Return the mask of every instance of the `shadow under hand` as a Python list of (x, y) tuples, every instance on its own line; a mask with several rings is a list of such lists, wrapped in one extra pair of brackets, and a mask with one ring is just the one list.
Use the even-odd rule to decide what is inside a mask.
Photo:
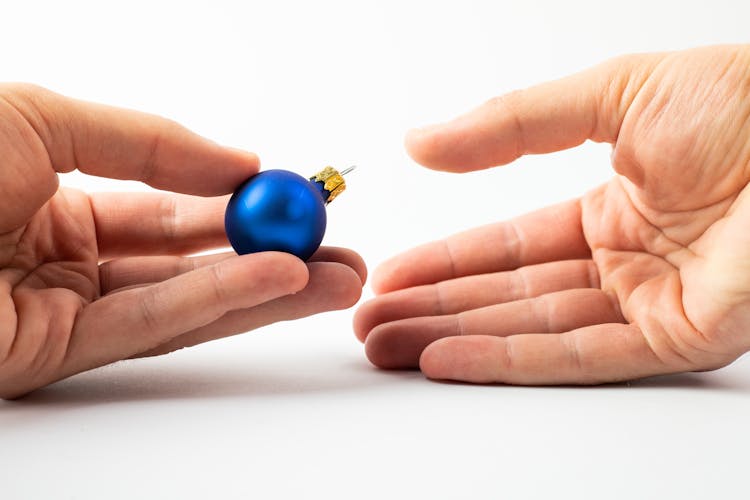
[(729, 366), (715, 371), (678, 373), (665, 375), (655, 376), (629, 381), (596, 385), (554, 385), (522, 386), (503, 384), (482, 384), (478, 385), (464, 382), (448, 380), (433, 380), (434, 383), (450, 386), (462, 386), (496, 388), (508, 387), (546, 390), (563, 389), (586, 390), (625, 390), (672, 389), (707, 390), (718, 392), (732, 392), (750, 395), (750, 357), (746, 360), (737, 362)]
[(356, 391), (394, 382), (394, 378), (403, 379), (424, 378), (417, 372), (388, 373), (373, 369), (365, 359), (331, 355), (327, 358), (283, 359), (250, 360), (233, 357), (219, 360), (213, 359), (168, 359), (175, 355), (124, 361), (74, 376), (31, 393), (17, 400), (0, 402), (0, 412), (16, 407), (28, 407), (54, 405), (64, 407), (135, 401), (241, 397), (270, 397), (299, 394)]
[(729, 376), (721, 371), (716, 372), (699, 372), (683, 373), (659, 376), (641, 379), (625, 383), (619, 385), (625, 385), (631, 388), (644, 389), (667, 389), (671, 388), (678, 389), (704, 390), (719, 391), (730, 391), (750, 394), (750, 378), (735, 376)]
[[(36, 391), (15, 401), (0, 401), (0, 415), (36, 407), (54, 406), (58, 409), (135, 401), (278, 397), (323, 393), (341, 393), (354, 391), (373, 390), (383, 386), (413, 382), (447, 385), (471, 385), (458, 382), (442, 381), (427, 382), (418, 370), (396, 371), (376, 369), (356, 353), (351, 355), (328, 353), (322, 357), (308, 352), (307, 357), (259, 358), (240, 354), (217, 357), (170, 355), (158, 357), (125, 361), (77, 375)], [(673, 374), (620, 383), (597, 386), (563, 386), (558, 388), (594, 390), (618, 390), (683, 389), (750, 394), (750, 358), (742, 358), (728, 367), (711, 372)], [(500, 388), (509, 386), (492, 384), (472, 387)], [(539, 387), (550, 390), (554, 387)]]

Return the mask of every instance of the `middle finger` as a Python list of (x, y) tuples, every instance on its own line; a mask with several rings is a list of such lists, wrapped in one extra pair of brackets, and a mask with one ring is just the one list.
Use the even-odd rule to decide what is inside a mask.
[(568, 260), (521, 267), (516, 270), (462, 277), (433, 284), (414, 287), (384, 294), (366, 303), (357, 311), (354, 321), (354, 330), (358, 339), (364, 342), (369, 332), (379, 324), (415, 317), (448, 315), (492, 305), (534, 297), (544, 294), (568, 289), (591, 288), (599, 288), (599, 275), (592, 260)]
[[(105, 295), (119, 289), (159, 282), (204, 266), (211, 265), (236, 255), (233, 251), (215, 254), (189, 257), (173, 256), (152, 256), (123, 258), (110, 261), (101, 264), (99, 270), (101, 294)], [(338, 247), (321, 247), (307, 262), (319, 262), (323, 261), (336, 262), (346, 265), (355, 271), (363, 285), (367, 277), (367, 271), (363, 260), (357, 253), (349, 249)]]

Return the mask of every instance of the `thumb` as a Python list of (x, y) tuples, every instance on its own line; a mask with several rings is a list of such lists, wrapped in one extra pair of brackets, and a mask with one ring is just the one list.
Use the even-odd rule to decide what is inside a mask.
[(658, 54), (621, 56), (574, 75), (494, 98), (478, 108), (449, 122), (410, 131), (406, 138), (406, 148), (415, 161), (432, 169), (459, 172), (482, 169), (509, 163), (523, 155), (546, 153), (574, 147), (589, 139), (599, 142), (615, 142), (627, 109), (653, 68), (664, 55)]

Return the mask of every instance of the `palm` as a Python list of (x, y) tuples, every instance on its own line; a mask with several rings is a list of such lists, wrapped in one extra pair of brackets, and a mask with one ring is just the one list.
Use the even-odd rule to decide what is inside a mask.
[(736, 230), (750, 222), (750, 207), (740, 201), (749, 180), (750, 153), (745, 146), (750, 140), (750, 132), (743, 121), (736, 119), (750, 112), (746, 89), (750, 83), (750, 75), (734, 54), (718, 57), (712, 50), (693, 54), (678, 53), (662, 59), (642, 86), (626, 113), (614, 148), (613, 163), (620, 176), (584, 197), (582, 204), (583, 230), (600, 274), (602, 288), (615, 293), (625, 319), (639, 325), (653, 347), (664, 350), (664, 357), (685, 357), (694, 362), (703, 357), (708, 364), (724, 364), (740, 353), (749, 340), (744, 334), (742, 312), (733, 307), (745, 298), (741, 294), (750, 292), (750, 274), (725, 259), (749, 260), (750, 251), (736, 253), (747, 248)]
[[(678, 213), (650, 210), (648, 218), (636, 207), (628, 192), (627, 179), (618, 178), (588, 194), (582, 199), (582, 225), (587, 241), (591, 244), (593, 261), (597, 269), (602, 289), (612, 294), (625, 321), (638, 325), (657, 355), (668, 363), (682, 361), (716, 367), (731, 361), (734, 357), (721, 355), (726, 351), (740, 353), (742, 331), (721, 329), (726, 311), (717, 300), (717, 293), (730, 293), (732, 283), (720, 283), (722, 291), (707, 286), (714, 278), (715, 269), (697, 249), (720, 253), (733, 246), (732, 237), (716, 237), (711, 235), (720, 225), (724, 213), (706, 214), (699, 210)], [(690, 225), (705, 225), (708, 233), (696, 235), (681, 229)], [(666, 219), (677, 226), (670, 234), (669, 228), (652, 222), (650, 217)], [(736, 273), (732, 279), (740, 287), (744, 280)], [(750, 221), (750, 213), (741, 215)]]
[[(0, 331), (0, 341), (8, 351), (16, 340), (15, 349), (27, 350), (26, 357), (36, 358), (43, 356), (33, 374), (42, 379), (59, 369), (70, 341), (73, 324), (78, 313), (101, 294), (98, 267), (98, 254), (94, 224), (88, 197), (77, 191), (61, 190), (34, 215), (24, 226), (0, 237), (3, 247), (7, 249), (0, 267), (0, 274), (4, 295), (2, 303), (13, 306), (8, 312), (9, 321), (4, 322)], [(41, 338), (29, 338), (28, 332), (42, 333)]]
[(750, 348), (747, 326), (750, 322), (750, 243), (744, 228), (750, 220), (747, 187), (750, 177), (750, 47), (717, 47), (676, 53), (623, 57), (562, 80), (503, 96), (452, 122), (413, 132), (407, 143), (418, 162), (440, 170), (463, 171), (507, 163), (525, 153), (545, 153), (580, 144), (588, 138), (613, 143), (612, 164), (618, 175), (606, 184), (575, 200), (509, 221), (477, 229), (414, 249), (382, 265), (375, 277), (375, 289), (382, 294), (359, 310), (354, 325), (374, 364), (385, 367), (420, 366), (429, 376), (478, 382), (543, 383), (596, 383), (678, 371), (711, 369), (727, 364)]

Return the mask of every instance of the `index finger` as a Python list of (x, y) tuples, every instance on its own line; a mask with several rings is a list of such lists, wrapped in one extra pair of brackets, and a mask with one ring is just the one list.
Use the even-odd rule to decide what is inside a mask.
[(118, 179), (142, 181), (156, 188), (190, 194), (211, 196), (229, 193), (259, 169), (259, 158), (251, 153), (223, 147), (192, 132), (170, 120), (149, 114), (71, 99), (39, 87), (24, 84), (0, 85), (0, 123), (6, 126), (0, 128), (0, 156), (8, 158), (1, 168), (4, 177), (2, 211), (5, 220), (0, 229), (10, 229), (33, 213), (53, 194), (57, 184), (56, 173), (77, 169), (87, 174)]
[(469, 171), (507, 164), (525, 154), (546, 153), (574, 147), (589, 139), (601, 142), (615, 142), (626, 111), (651, 70), (662, 56), (656, 54), (619, 57), (574, 75), (494, 98), (476, 109), (449, 122), (411, 131), (406, 137), (406, 147), (412, 157), (419, 163), (433, 169), (451, 171)]

